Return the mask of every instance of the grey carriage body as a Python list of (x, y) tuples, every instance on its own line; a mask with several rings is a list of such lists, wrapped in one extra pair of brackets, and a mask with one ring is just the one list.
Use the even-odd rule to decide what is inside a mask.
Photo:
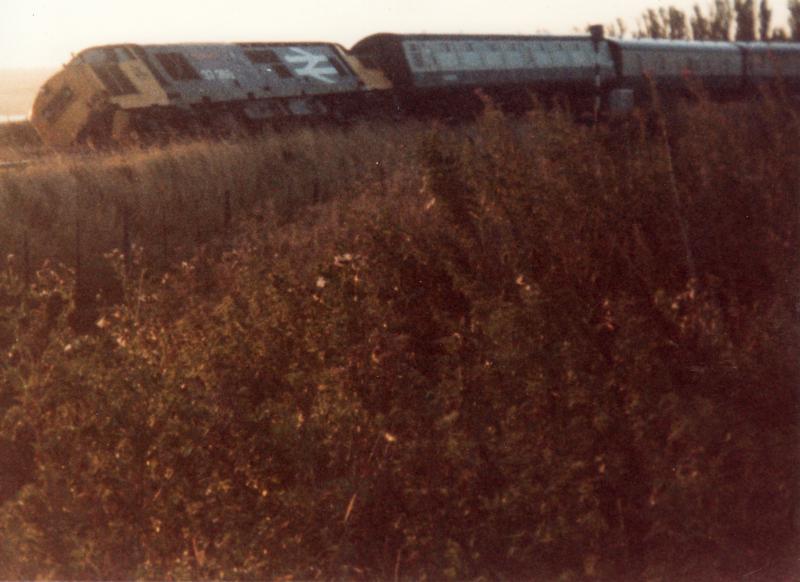
[(353, 53), (366, 62), (384, 70), (397, 87), (409, 89), (503, 86), (521, 86), (591, 85), (609, 80), (614, 74), (613, 62), (606, 43), (594, 43), (589, 37), (494, 36), (444, 35), (412, 35), (378, 34), (365, 39), (352, 48)]

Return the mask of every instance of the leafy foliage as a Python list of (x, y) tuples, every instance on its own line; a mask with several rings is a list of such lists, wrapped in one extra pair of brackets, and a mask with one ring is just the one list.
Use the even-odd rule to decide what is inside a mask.
[[(798, 40), (800, 36), (795, 33), (800, 12), (800, 3), (796, 0), (787, 0), (789, 33), (784, 27), (772, 28), (772, 11), (767, 0), (759, 0), (757, 14), (755, 0), (714, 0), (709, 2), (705, 10), (698, 4), (694, 4), (688, 19), (686, 12), (674, 6), (663, 6), (657, 9), (647, 9), (642, 13), (635, 36), (641, 38), (706, 41), (711, 40), (715, 41)], [(626, 28), (623, 22), (619, 21), (614, 25), (609, 27), (610, 36), (624, 36)]]
[[(800, 126), (784, 107), (769, 102), (741, 107), (700, 105), (680, 111), (661, 135), (635, 120), (613, 127), (582, 128), (558, 113), (533, 112), (527, 119), (506, 118), (490, 107), (476, 125), (427, 129), (411, 127), (288, 137), (285, 167), (235, 144), (223, 146), (226, 162), (210, 158), (206, 174), (171, 152), (128, 163), (134, 179), (104, 190), (105, 199), (131, 206), (131, 246), (108, 255), (105, 267), (119, 288), (113, 298), (95, 304), (89, 332), (75, 326), (77, 271), (45, 266), (26, 280), (17, 260), (0, 278), (0, 342), (8, 355), (0, 369), (3, 448), (19, 452), (0, 510), (0, 574), (9, 578), (144, 578), (585, 579), (729, 579), (788, 576), (797, 532), (798, 330)], [(201, 204), (190, 194), (223, 167), (241, 168), (225, 178), (236, 211), (196, 249), (159, 260), (159, 235), (144, 235), (151, 212), (139, 186), (150, 167), (167, 163), (157, 200), (183, 192), (184, 205)], [(272, 182), (305, 179), (293, 155), (328, 164), (323, 196), (287, 197)], [(369, 163), (353, 180), (347, 146)], [(294, 138), (323, 149), (322, 155), (290, 148)], [(78, 178), (84, 183), (108, 178), (104, 169)], [(382, 143), (404, 143), (398, 153)]]

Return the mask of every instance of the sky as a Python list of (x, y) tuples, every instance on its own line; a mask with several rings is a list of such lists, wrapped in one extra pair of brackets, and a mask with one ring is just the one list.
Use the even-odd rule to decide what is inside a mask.
[[(279, 41), (284, 40), (321, 40), (338, 42), (348, 47), (367, 35), (378, 32), (505, 33), (511, 34), (570, 33), (584, 30), (589, 23), (609, 24), (622, 17), (631, 29), (635, 29), (638, 18), (645, 9), (670, 4), (688, 11), (698, 0), (214, 0), (0, 0), (0, 68), (55, 68), (68, 61), (71, 54), (93, 45), (114, 43)], [(774, 23), (785, 21), (784, 0), (774, 0)], [(704, 9), (711, 0), (699, 0)]]

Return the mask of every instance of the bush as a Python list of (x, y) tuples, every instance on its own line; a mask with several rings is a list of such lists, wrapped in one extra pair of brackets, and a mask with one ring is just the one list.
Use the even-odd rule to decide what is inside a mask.
[[(476, 124), (463, 127), (382, 129), (377, 138), (364, 131), (292, 137), (334, 153), (343, 142), (363, 156), (332, 158), (326, 193), (291, 205), (269, 186), (271, 171), (242, 180), (230, 200), (248, 200), (218, 234), (166, 272), (148, 248), (112, 253), (108, 269), (120, 284), (114, 302), (99, 304), (89, 334), (74, 326), (76, 272), (59, 268), (42, 269), (27, 286), (11, 267), (2, 281), (4, 312), (0, 338), (10, 355), (2, 368), (3, 446), (31, 451), (32, 466), (20, 466), (0, 512), (0, 573), (11, 578), (300, 578), (729, 579), (789, 576), (796, 532), (798, 335), (798, 125), (792, 117), (770, 105), (712, 109), (704, 104), (681, 112), (662, 134), (632, 122), (623, 127), (583, 128), (556, 114), (509, 119), (490, 109)], [(164, 195), (178, 196), (185, 161), (153, 155), (146, 164), (167, 164)], [(409, 149), (395, 160), (377, 143), (400, 135)], [(242, 165), (249, 154), (233, 144), (219, 146)], [(355, 179), (345, 178), (358, 160), (372, 162)], [(305, 179), (287, 170), (282, 180)]]

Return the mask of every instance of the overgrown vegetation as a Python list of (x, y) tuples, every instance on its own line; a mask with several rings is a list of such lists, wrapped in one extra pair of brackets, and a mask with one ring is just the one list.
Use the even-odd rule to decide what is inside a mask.
[[(636, 24), (636, 30), (632, 32), (634, 37), (679, 40), (712, 41), (800, 41), (800, 0), (787, 0), (788, 22), (773, 27), (773, 11), (768, 0), (719, 0), (708, 0), (703, 7), (700, 3), (695, 3), (689, 12), (673, 5), (665, 5), (658, 8), (645, 10)], [(622, 37), (630, 30), (624, 19), (618, 19), (606, 28), (610, 37)]]
[(186, 145), (116, 157), (54, 162), (0, 175), (3, 248), (13, 252), (0, 276), (0, 411), (2, 415), (0, 573), (5, 578), (173, 578), (538, 579), (767, 580), (789, 578), (796, 569), (798, 456), (800, 161), (798, 120), (778, 103), (723, 107), (702, 103), (678, 113), (670, 123), (587, 128), (551, 113), (510, 120), (492, 110), (468, 127), (364, 126), (344, 131), (312, 130), (264, 141)]
[(30, 157), (41, 155), (42, 151), (42, 144), (32, 125), (27, 122), (11, 122), (7, 123), (0, 123), (0, 163), (24, 160)]

